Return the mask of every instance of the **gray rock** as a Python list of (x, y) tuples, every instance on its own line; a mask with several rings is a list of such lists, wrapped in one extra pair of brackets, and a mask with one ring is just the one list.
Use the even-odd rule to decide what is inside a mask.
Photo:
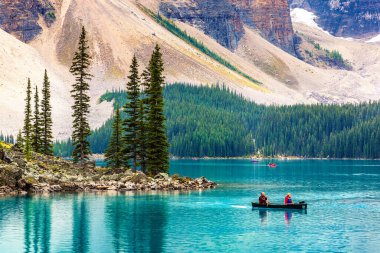
[(161, 173), (157, 174), (154, 178), (154, 179), (163, 180), (169, 180), (170, 177), (169, 176), (167, 173)]
[(137, 183), (144, 183), (148, 181), (148, 180), (147, 176), (143, 173), (141, 172), (137, 172), (130, 180), (130, 182)]
[(12, 188), (16, 187), (17, 186), (17, 182), (22, 178), (23, 173), (21, 169), (16, 166), (12, 165), (0, 165), (0, 186), (8, 186)]
[(18, 166), (22, 168), (25, 168), (27, 163), (26, 162), (24, 159), (18, 158), (14, 158), (14, 161), (17, 165)]
[(9, 155), (4, 149), (0, 149), (0, 160), (4, 161), (6, 163), (11, 164), (13, 161), (11, 157)]
[(58, 192), (62, 191), (62, 187), (59, 185), (51, 185), (50, 188), (52, 192)]

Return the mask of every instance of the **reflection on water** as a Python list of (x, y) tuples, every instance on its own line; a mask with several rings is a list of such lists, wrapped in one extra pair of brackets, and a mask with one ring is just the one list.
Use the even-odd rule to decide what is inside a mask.
[(290, 211), (285, 211), (284, 215), (285, 221), (286, 224), (289, 225), (292, 218), (293, 213)]
[(88, 203), (83, 200), (83, 194), (75, 195), (72, 200), (73, 219), (72, 236), (72, 243), (73, 241), (72, 250), (74, 252), (89, 252), (89, 230), (90, 224)]
[(42, 196), (34, 197), (29, 196), (24, 203), (24, 243), (25, 252), (50, 252), (51, 221), (51, 203), (50, 199)]
[[(288, 251), (295, 252), (378, 252), (380, 237), (380, 161), (289, 161), (282, 163), (275, 170), (245, 161), (178, 161), (172, 162), (171, 173), (178, 173), (194, 177), (205, 176), (220, 183), (218, 189), (189, 192), (111, 193), (63, 194), (6, 198), (0, 198), (0, 253), (39, 252), (87, 252), (91, 253), (136, 252), (260, 252), (264, 250), (268, 252)], [(306, 200), (309, 205), (307, 216), (303, 210), (251, 210), (251, 204), (263, 190), (273, 202), (282, 202), (285, 193), (292, 192), (295, 202)], [(284, 245), (285, 240), (293, 243)]]
[(253, 208), (252, 211), (254, 212), (258, 212), (261, 225), (262, 225), (264, 226), (268, 224), (268, 214), (271, 213), (284, 213), (284, 220), (286, 225), (289, 226), (291, 223), (292, 218), (293, 220), (293, 216), (299, 214), (299, 215), (306, 214), (307, 214), (307, 211), (305, 210), (284, 210), (278, 209), (280, 210), (261, 209), (257, 209)]
[[(10, 199), (0, 199), (0, 252), (115, 252), (162, 252), (165, 242), (166, 220), (166, 194), (159, 195), (157, 194), (145, 195), (129, 193), (125, 194), (118, 193), (106, 194), (82, 194), (46, 196), (39, 195), (22, 197)], [(20, 241), (24, 245), (19, 245)]]
[(259, 210), (259, 214), (260, 220), (262, 225), (266, 225), (268, 220), (268, 210)]
[(165, 202), (160, 201), (160, 196), (147, 197), (154, 203), (154, 206), (148, 205), (146, 201), (132, 201), (125, 198), (121, 194), (118, 196), (107, 198), (106, 203), (106, 213), (107, 227), (112, 236), (112, 243), (114, 252), (161, 252), (164, 244), (164, 237), (166, 226), (166, 211)]

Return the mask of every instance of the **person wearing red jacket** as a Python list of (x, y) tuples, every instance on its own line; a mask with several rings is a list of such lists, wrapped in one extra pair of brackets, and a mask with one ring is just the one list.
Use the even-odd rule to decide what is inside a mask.
[(290, 193), (288, 193), (285, 198), (284, 201), (284, 205), (286, 205), (293, 204), (292, 197)]

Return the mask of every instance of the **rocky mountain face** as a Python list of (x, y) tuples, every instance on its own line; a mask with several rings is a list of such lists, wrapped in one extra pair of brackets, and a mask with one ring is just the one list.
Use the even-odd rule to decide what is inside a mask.
[(380, 33), (380, 0), (289, 0), (291, 7), (294, 8), (298, 7), (306, 9), (315, 13), (318, 17), (317, 22), (323, 29), (336, 36), (361, 38), (374, 36)]
[(31, 41), (34, 38), (42, 31), (42, 27), (38, 23), (40, 17), (42, 16), (47, 26), (50, 26), (56, 19), (55, 15), (55, 11), (53, 5), (47, 0), (0, 0), (0, 28), (14, 35), (19, 39), (25, 42)]
[(272, 43), (280, 47), (291, 54), (295, 54), (293, 37), (294, 39), (294, 34), (287, 0), (211, 0), (207, 1), (199, 0), (165, 0), (160, 3), (160, 13), (168, 18), (188, 23), (202, 30), (208, 35), (212, 37), (222, 45), (234, 51), (238, 46), (240, 41), (244, 35), (244, 25), (258, 29), (263, 37)]

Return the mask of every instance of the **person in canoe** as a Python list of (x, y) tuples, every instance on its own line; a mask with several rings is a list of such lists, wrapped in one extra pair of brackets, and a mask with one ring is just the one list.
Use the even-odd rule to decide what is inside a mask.
[(293, 204), (292, 197), (290, 193), (288, 193), (285, 197), (284, 201), (284, 205), (286, 205)]
[(263, 191), (259, 197), (259, 203), (262, 205), (269, 205), (270, 203), (268, 200), (267, 195), (266, 197), (265, 192), (264, 193)]

